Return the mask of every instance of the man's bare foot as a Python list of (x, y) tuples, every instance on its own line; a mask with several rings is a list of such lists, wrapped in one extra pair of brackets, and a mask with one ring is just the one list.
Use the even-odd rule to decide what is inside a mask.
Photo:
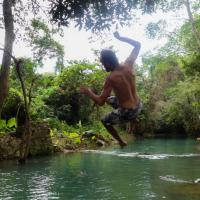
[(124, 142), (119, 142), (120, 147), (123, 148), (128, 145), (127, 144), (127, 143), (123, 141)]

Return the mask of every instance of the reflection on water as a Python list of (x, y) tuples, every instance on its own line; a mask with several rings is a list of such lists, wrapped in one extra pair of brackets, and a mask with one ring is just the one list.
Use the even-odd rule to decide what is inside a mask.
[(200, 184), (195, 182), (200, 176), (200, 144), (193, 140), (164, 140), (153, 139), (151, 140), (145, 140), (135, 141), (130, 144), (126, 148), (122, 150), (117, 147), (96, 151), (85, 151), (81, 152), (42, 158), (36, 158), (28, 160), (27, 164), (23, 166), (17, 165), (15, 161), (0, 162), (0, 199), (31, 199), (29, 200), (42, 199), (90, 200), (114, 200), (118, 199), (135, 200), (149, 200), (153, 199), (158, 200), (162, 199), (177, 200), (200, 200)]

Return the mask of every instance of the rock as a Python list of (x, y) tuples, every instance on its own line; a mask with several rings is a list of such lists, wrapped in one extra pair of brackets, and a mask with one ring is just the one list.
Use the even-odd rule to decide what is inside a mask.
[(106, 144), (109, 144), (109, 141), (108, 141), (101, 135), (97, 133), (93, 132), (93, 130), (88, 130), (87, 132), (86, 130), (82, 136), (82, 138), (86, 138), (94, 141), (96, 144), (97, 145), (103, 147), (101, 146), (106, 146)]
[(33, 123), (32, 126), (32, 134), (30, 146), (30, 152), (29, 152), (31, 156), (40, 155), (47, 155), (52, 153), (53, 151), (53, 146), (50, 134), (50, 128), (48, 124), (46, 123)]
[(97, 138), (96, 143), (97, 145), (103, 147), (106, 145), (105, 141), (98, 139)]
[(21, 141), (21, 139), (14, 137), (10, 135), (8, 135), (0, 137), (0, 159), (11, 159), (18, 158), (19, 156), (19, 152)]
[(53, 152), (58, 153), (59, 152), (63, 152), (63, 148), (59, 146), (54, 144), (53, 147)]
[(82, 136), (84, 138), (90, 138), (97, 135), (97, 134), (92, 131), (93, 130), (87, 130), (89, 131), (85, 131)]
[[(36, 122), (32, 124), (32, 134), (29, 151), (29, 156), (42, 155), (47, 155), (52, 153), (54, 149), (51, 138), (49, 125), (46, 123), (41, 123), (43, 122), (37, 123)], [(19, 151), (21, 143), (21, 138), (20, 138), (24, 130), (23, 126), (17, 128), (16, 133), (12, 133), (5, 136), (0, 137), (0, 159), (10, 159), (19, 158)]]

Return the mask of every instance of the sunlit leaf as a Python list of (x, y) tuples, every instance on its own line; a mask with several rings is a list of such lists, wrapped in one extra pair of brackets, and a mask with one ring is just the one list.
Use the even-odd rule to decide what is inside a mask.
[(16, 128), (17, 127), (16, 118), (12, 118), (10, 119), (9, 119), (7, 123), (7, 127), (11, 128), (14, 127)]

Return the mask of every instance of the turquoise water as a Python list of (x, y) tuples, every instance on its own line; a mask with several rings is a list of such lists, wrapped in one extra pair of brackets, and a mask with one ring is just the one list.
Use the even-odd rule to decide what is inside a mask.
[(121, 150), (118, 146), (96, 151), (87, 151), (75, 153), (65, 154), (49, 157), (37, 158), (29, 159), (26, 165), (22, 166), (13, 161), (0, 162), (0, 199), (4, 200), (9, 199), (20, 199), (37, 200), (45, 199), (83, 200), (116, 200), (120, 199), (135, 200), (159, 200), (163, 199), (172, 200), (200, 200), (200, 183), (194, 183), (200, 176), (200, 142), (193, 140), (163, 139), (146, 139), (132, 142), (125, 149)]

